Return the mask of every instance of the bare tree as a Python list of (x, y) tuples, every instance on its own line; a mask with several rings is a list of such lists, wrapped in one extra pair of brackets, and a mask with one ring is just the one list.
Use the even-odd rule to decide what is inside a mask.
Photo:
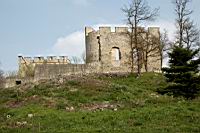
[(29, 65), (28, 65), (25, 71), (26, 75), (26, 77), (30, 78), (33, 77), (34, 77), (35, 71), (35, 67), (31, 64)]
[(162, 69), (164, 59), (168, 57), (168, 54), (167, 54), (171, 49), (172, 51), (173, 45), (173, 43), (169, 40), (168, 35), (168, 33), (166, 29), (164, 29), (164, 32), (161, 32), (160, 37), (159, 53), (159, 54), (161, 58), (160, 57), (161, 61), (161, 67)]
[[(159, 57), (159, 50), (161, 43), (160, 45), (160, 41), (159, 37), (155, 37), (155, 36), (147, 32), (145, 34), (147, 35), (142, 38), (143, 44), (142, 50), (143, 54), (143, 62), (145, 67), (145, 71), (148, 72), (148, 66), (149, 58), (154, 57), (154, 58)], [(156, 59), (155, 61), (157, 61)]]
[[(142, 38), (142, 43), (143, 61), (146, 73), (147, 71), (148, 73), (148, 65), (150, 57), (155, 59), (150, 61), (157, 62), (158, 60), (161, 61), (161, 65), (160, 67), (161, 69), (163, 65), (163, 61), (167, 56), (167, 52), (171, 50), (173, 45), (172, 45), (173, 43), (169, 40), (167, 30), (164, 29), (164, 32), (159, 33), (159, 37), (152, 34), (146, 31), (144, 31), (144, 34), (146, 35), (141, 36)], [(161, 58), (156, 58), (159, 57)]]
[(80, 64), (81, 63), (81, 59), (80, 58), (76, 56), (72, 56), (71, 60), (73, 64)]
[(189, 9), (188, 10), (188, 6), (191, 1), (192, 0), (173, 0), (173, 4), (175, 5), (175, 13), (177, 17), (176, 19), (177, 33), (177, 42), (180, 47), (183, 47), (184, 43), (183, 45), (184, 41), (183, 43), (184, 39), (184, 30), (186, 29), (184, 29), (188, 20), (190, 15), (191, 15), (193, 11)]
[(158, 14), (158, 10), (160, 10), (157, 8), (153, 10), (152, 11), (145, 0), (132, 0), (132, 2), (127, 6), (125, 6), (122, 10), (126, 16), (126, 20), (128, 25), (130, 29), (129, 35), (130, 39), (131, 55), (131, 60), (132, 72), (134, 72), (134, 59), (133, 54), (134, 56), (134, 51), (136, 51), (137, 59), (137, 73), (139, 77), (141, 75), (142, 61), (142, 52), (140, 43), (139, 39), (139, 35), (141, 34), (139, 29), (140, 29), (141, 24), (146, 21), (153, 21)]
[(5, 73), (5, 77), (8, 78), (17, 78), (17, 71), (8, 71)]
[(188, 49), (192, 49), (199, 48), (200, 42), (199, 38), (200, 34), (200, 32), (196, 27), (196, 26), (193, 21), (189, 21), (191, 20), (189, 19), (188, 18), (184, 26), (184, 34), (183, 41), (186, 45), (187, 50)]
[(86, 55), (85, 50), (81, 55), (81, 59), (84, 64), (86, 63)]
[(191, 0), (174, 0), (173, 2), (175, 6), (175, 11), (177, 18), (176, 17), (177, 34), (177, 38), (178, 42), (177, 42), (180, 47), (186, 47), (188, 49), (194, 49), (199, 48), (200, 43), (199, 40), (200, 32), (197, 28), (193, 21), (190, 18), (190, 16), (193, 12), (194, 11), (188, 8), (189, 4), (193, 1)]
[(13, 77), (17, 78), (15, 77), (26, 78), (33, 78), (35, 73), (35, 69), (34, 65), (30, 64), (27, 64), (20, 66), (20, 68), (18, 72), (18, 73), (17, 75), (15, 71), (11, 71), (6, 74), (7, 75), (9, 76), (7, 77), (15, 78)]

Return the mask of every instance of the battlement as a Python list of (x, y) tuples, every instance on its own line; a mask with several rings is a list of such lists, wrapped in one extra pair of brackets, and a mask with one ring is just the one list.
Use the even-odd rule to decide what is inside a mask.
[[(34, 80), (38, 80), (44, 78), (51, 79), (57, 76), (63, 75), (64, 76), (74, 74), (97, 73), (127, 73), (131, 72), (136, 71), (137, 63), (131, 63), (130, 58), (132, 58), (133, 54), (130, 47), (130, 36), (127, 34), (131, 32), (130, 27), (113, 27), (105, 26), (103, 27), (99, 27), (98, 29), (90, 27), (85, 27), (85, 47), (86, 53), (85, 64), (71, 64), (67, 56), (49, 56), (45, 57), (41, 56), (31, 57), (25, 57), (21, 55), (18, 56), (19, 64), (19, 69), (18, 73), (19, 77), (23, 78), (30, 77), (34, 77)], [(144, 44), (146, 44), (146, 40), (142, 40), (144, 39), (153, 40), (155, 35), (155, 40), (155, 46), (160, 44), (159, 40), (160, 34), (159, 27), (137, 27), (137, 31), (142, 34), (138, 36), (139, 42), (138, 46), (146, 48)], [(148, 68), (146, 71), (152, 72), (156, 71), (161, 70), (161, 61), (160, 54), (158, 54), (158, 47), (149, 53), (155, 55), (148, 58), (148, 61), (143, 59), (142, 58), (141, 62), (146, 61), (142, 65), (141, 72)], [(135, 44), (132, 44), (133, 49), (135, 46)], [(135, 56), (133, 60), (137, 60)], [(148, 65), (147, 67), (144, 65)]]
[(115, 32), (117, 33), (126, 32), (124, 33), (128, 32), (128, 27), (115, 27)]
[(67, 56), (58, 56), (60, 57), (54, 56), (49, 56), (45, 57), (41, 56), (37, 56), (32, 58), (33, 57), (28, 57), (18, 56), (19, 62), (21, 64), (40, 64), (44, 63), (49, 64), (70, 64), (70, 61)]
[[(128, 27), (115, 27), (114, 26), (114, 31), (112, 31), (113, 28), (111, 27), (99, 27), (99, 30), (96, 30), (90, 27), (85, 27), (85, 35), (87, 36), (91, 33), (95, 32), (99, 32), (100, 35), (102, 35), (110, 33), (126, 33), (130, 30), (129, 29)], [(150, 33), (156, 36), (159, 36), (160, 32), (160, 28), (158, 27), (147, 27), (149, 29), (147, 30), (146, 31), (148, 31), (148, 33)], [(145, 27), (140, 27), (137, 29), (144, 31), (145, 31), (145, 30), (145, 28)]]
[(33, 62), (36, 63), (43, 63), (45, 60), (45, 58), (40, 56), (36, 57), (34, 57)]
[(100, 35), (107, 34), (107, 33), (111, 33), (111, 27), (99, 27), (99, 31)]
[(85, 36), (88, 36), (88, 34), (94, 31), (96, 31), (91, 27), (85, 27)]

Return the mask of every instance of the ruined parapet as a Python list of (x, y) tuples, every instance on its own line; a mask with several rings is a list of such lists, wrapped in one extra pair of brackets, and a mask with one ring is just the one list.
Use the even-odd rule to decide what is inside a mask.
[(18, 62), (19, 66), (18, 75), (19, 78), (23, 78), (27, 76), (35, 76), (33, 75), (34, 71), (33, 73), (34, 69), (34, 63), (33, 65), (34, 60), (30, 57), (28, 57), (18, 56)]
[(57, 60), (57, 56), (47, 56), (47, 61)]
[(27, 63), (32, 63), (33, 61), (34, 60), (30, 57), (24, 57), (24, 59), (26, 62)]
[(34, 66), (33, 65), (33, 59), (30, 57), (24, 57), (20, 55), (19, 57), (18, 55), (18, 62), (19, 66), (18, 75), (20, 78), (27, 76), (27, 71), (29, 71), (30, 72)]
[(18, 56), (18, 60), (19, 64), (29, 64), (33, 62), (33, 59), (30, 57), (28, 57)]
[(45, 63), (52, 64), (58, 64), (59, 62), (57, 56), (47, 56), (47, 60), (46, 58)]
[(128, 31), (128, 27), (115, 27), (115, 32), (118, 33), (127, 33)]
[(46, 64), (59, 64), (57, 65), (62, 64), (70, 64), (70, 61), (67, 56), (60, 56), (59, 58), (56, 56), (46, 56), (48, 57), (39, 56), (32, 58), (33, 57), (28, 57), (18, 56), (19, 65), (18, 76), (21, 78), (29, 77), (33, 77), (34, 76), (35, 66), (39, 64), (41, 65)]
[(67, 56), (59, 56), (59, 59), (58, 60), (60, 64), (70, 64), (70, 61)]
[(88, 36), (88, 34), (96, 30), (92, 29), (94, 28), (89, 27), (85, 27), (85, 36)]
[(34, 58), (33, 63), (40, 64), (40, 63), (44, 63), (45, 62), (45, 58), (41, 56), (37, 56), (35, 57)]
[(104, 35), (110, 33), (111, 33), (111, 27), (99, 27), (99, 31), (100, 35)]
[(54, 56), (46, 56), (48, 57), (39, 56), (32, 58), (33, 57), (28, 57), (18, 56), (19, 63), (19, 67), (21, 65), (28, 65), (32, 64), (33, 65), (46, 63), (44, 64), (58, 64), (63, 63), (61, 64), (65, 63), (63, 64), (69, 64), (70, 62), (70, 61), (67, 56), (58, 56), (60, 57)]

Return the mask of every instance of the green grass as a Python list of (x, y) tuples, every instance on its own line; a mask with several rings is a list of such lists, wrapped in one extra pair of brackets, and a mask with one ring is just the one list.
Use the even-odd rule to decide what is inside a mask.
[[(22, 133), (33, 132), (46, 132), (50, 133), (61, 132), (92, 132), (120, 133), (145, 132), (151, 133), (174, 132), (200, 132), (200, 97), (191, 101), (187, 101), (181, 98), (175, 98), (168, 96), (163, 96), (156, 93), (157, 89), (166, 85), (164, 78), (161, 74), (150, 73), (142, 74), (142, 77), (138, 79), (133, 75), (126, 77), (115, 77), (111, 78), (105, 77), (98, 78), (90, 77), (76, 78), (68, 80), (66, 79), (64, 83), (60, 84), (56, 81), (44, 81), (36, 85), (31, 84), (19, 86), (14, 88), (4, 89), (0, 89), (0, 132), (18, 132)], [(28, 117), (28, 114), (33, 114), (33, 117)]]

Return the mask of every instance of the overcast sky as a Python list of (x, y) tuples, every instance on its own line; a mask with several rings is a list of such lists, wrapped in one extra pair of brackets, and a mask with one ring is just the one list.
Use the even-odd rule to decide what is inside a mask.
[[(70, 57), (73, 56), (80, 56), (85, 49), (84, 38), (84, 26), (92, 26), (96, 28), (102, 25), (109, 25), (113, 26), (117, 25), (123, 25), (125, 18), (121, 10), (121, 7), (129, 2), (129, 0), (0, 0), (0, 56), (1, 68), (6, 71), (11, 70), (17, 70), (18, 66), (17, 61), (17, 57), (19, 53), (25, 56), (35, 56), (40, 55), (44, 56), (51, 55), (66, 55)], [(156, 21), (150, 24), (151, 23), (145, 25), (160, 26), (161, 29), (166, 28), (169, 32), (171, 37), (173, 37), (174, 27), (174, 18), (173, 5), (171, 4), (171, 0), (147, 0), (149, 5), (152, 7), (160, 7), (160, 15)], [(192, 17), (199, 27), (200, 23), (200, 0), (193, 0), (191, 7), (194, 11)]]

